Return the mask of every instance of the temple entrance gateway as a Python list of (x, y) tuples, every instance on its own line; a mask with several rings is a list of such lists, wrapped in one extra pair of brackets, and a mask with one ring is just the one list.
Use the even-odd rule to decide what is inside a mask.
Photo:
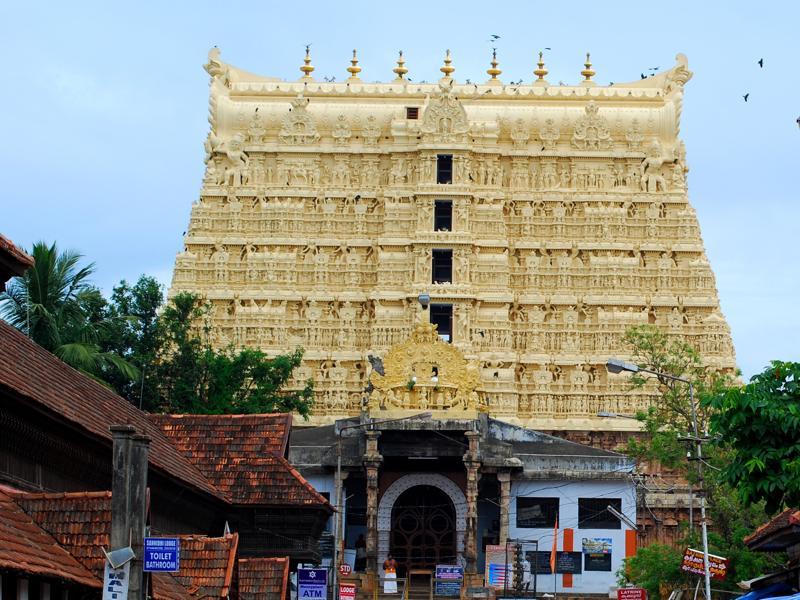
[(400, 576), (404, 576), (409, 569), (434, 569), (437, 564), (453, 564), (456, 560), (456, 516), (454, 504), (448, 495), (436, 487), (425, 485), (420, 485), (408, 489), (399, 496), (392, 508), (390, 546), (390, 552), (399, 564)]

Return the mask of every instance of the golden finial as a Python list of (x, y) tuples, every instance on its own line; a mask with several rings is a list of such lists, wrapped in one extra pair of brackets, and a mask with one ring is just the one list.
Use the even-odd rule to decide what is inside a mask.
[(350, 74), (348, 81), (355, 82), (361, 81), (358, 75), (362, 69), (358, 65), (357, 52), (354, 48), (353, 53), (353, 57), (350, 62), (351, 62), (351, 66), (346, 69)]
[(408, 73), (409, 69), (405, 67), (405, 61), (403, 57), (403, 51), (399, 50), (399, 56), (397, 62), (397, 67), (394, 68), (393, 71), (397, 76), (395, 81), (405, 81), (405, 75)]
[(499, 64), (496, 57), (496, 49), (493, 49), (491, 67), (486, 71), (492, 78), (486, 83), (491, 84), (500, 84), (501, 82), (496, 78), (503, 72), (497, 68)]
[(455, 68), (451, 66), (452, 60), (451, 55), (449, 48), (446, 52), (446, 55), (444, 59), (444, 65), (439, 69), (444, 75), (443, 79), (450, 79), (452, 74), (455, 70)]
[(543, 58), (543, 53), (541, 50), (539, 53), (539, 60), (537, 63), (538, 68), (534, 70), (534, 74), (539, 78), (533, 83), (546, 86), (547, 82), (544, 77), (548, 74), (548, 70), (545, 68), (545, 64)]
[(301, 72), (303, 72), (302, 80), (313, 80), (311, 74), (314, 70), (314, 68), (311, 64), (310, 49), (310, 45), (306, 45), (306, 53), (304, 59), (304, 65), (300, 67)]
[(595, 83), (590, 79), (597, 73), (591, 68), (592, 64), (590, 60), (590, 53), (587, 52), (586, 57), (586, 62), (584, 63), (585, 69), (581, 71), (581, 75), (585, 77), (585, 81), (581, 82), (584, 85), (594, 85)]

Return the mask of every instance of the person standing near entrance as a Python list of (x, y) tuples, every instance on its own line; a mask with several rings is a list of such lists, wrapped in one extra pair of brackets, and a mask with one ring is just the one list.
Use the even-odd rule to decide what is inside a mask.
[(383, 564), (384, 576), (384, 594), (394, 593), (398, 592), (396, 579), (397, 577), (397, 563), (390, 553), (388, 554), (386, 559)]

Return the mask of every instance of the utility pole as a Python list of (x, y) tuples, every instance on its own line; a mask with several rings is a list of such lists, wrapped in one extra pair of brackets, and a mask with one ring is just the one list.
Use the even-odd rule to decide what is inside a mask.
[(147, 586), (143, 568), (143, 545), (146, 522), (148, 457), (150, 437), (137, 433), (132, 425), (116, 425), (111, 427), (113, 443), (112, 456), (112, 481), (110, 551), (130, 546), (135, 556), (132, 561), (129, 575), (128, 600), (145, 600)]
[[(701, 487), (700, 492), (701, 526), (703, 549), (704, 576), (706, 600), (711, 600), (711, 592), (706, 512), (705, 491), (703, 487), (703, 471), (702, 448), (703, 439), (699, 435), (694, 393), (694, 386), (691, 380), (673, 375), (644, 368), (632, 363), (613, 358), (609, 358), (606, 365), (607, 369), (610, 373), (618, 374), (624, 371), (633, 373), (644, 372), (654, 375), (658, 377), (687, 384), (689, 389), (693, 436), (687, 440), (695, 442), (695, 458), (698, 462), (698, 476)], [(690, 497), (690, 508), (694, 498)]]

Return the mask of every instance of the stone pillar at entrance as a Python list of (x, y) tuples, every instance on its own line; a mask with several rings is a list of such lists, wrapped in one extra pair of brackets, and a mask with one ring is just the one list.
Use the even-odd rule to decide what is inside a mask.
[(464, 433), (468, 441), (468, 449), (463, 458), (467, 473), (466, 488), (466, 506), (467, 510), (464, 546), (464, 557), (466, 561), (466, 572), (471, 573), (477, 572), (477, 527), (478, 515), (477, 504), (480, 460), (479, 447), (480, 432), (469, 431)]
[(378, 450), (378, 439), (380, 435), (380, 431), (366, 431), (366, 452), (363, 458), (363, 462), (366, 472), (367, 487), (366, 491), (367, 501), (367, 538), (366, 542), (367, 564), (367, 572), (377, 573), (377, 526), (378, 504), (378, 479), (379, 467), (382, 461), (382, 457)]
[(508, 540), (509, 532), (509, 511), (510, 497), (511, 481), (509, 472), (498, 472), (497, 477), (500, 487), (500, 503), (499, 532), (499, 541), (502, 545)]

